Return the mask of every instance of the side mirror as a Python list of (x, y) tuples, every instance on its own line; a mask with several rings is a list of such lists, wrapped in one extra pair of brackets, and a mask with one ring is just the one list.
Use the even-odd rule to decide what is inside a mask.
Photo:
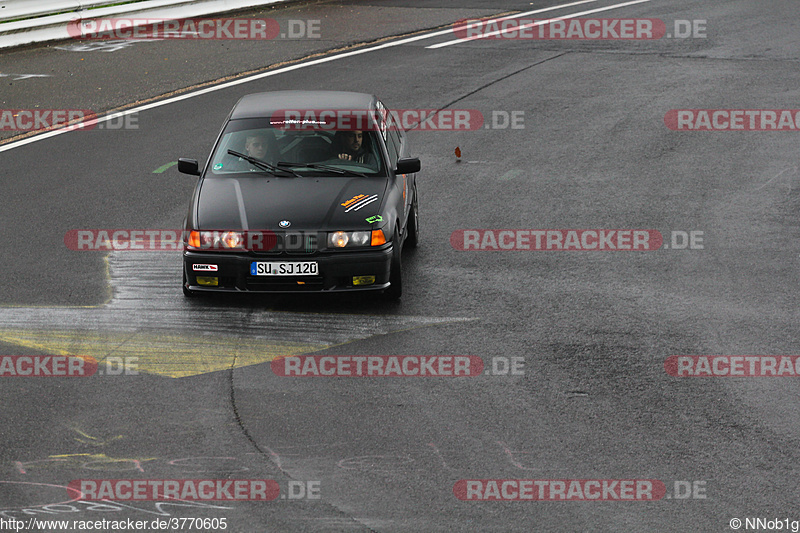
[(182, 158), (178, 158), (178, 168), (179, 172), (192, 175), (199, 176), (200, 172), (197, 160)]
[(419, 158), (403, 158), (398, 160), (397, 165), (395, 172), (397, 174), (410, 174), (414, 173), (419, 172), (421, 168), (421, 164)]

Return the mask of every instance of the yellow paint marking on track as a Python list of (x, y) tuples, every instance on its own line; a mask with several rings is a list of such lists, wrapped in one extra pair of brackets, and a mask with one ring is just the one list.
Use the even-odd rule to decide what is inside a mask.
[(86, 444), (94, 446), (104, 446), (112, 441), (118, 440), (123, 438), (123, 435), (118, 435), (111, 437), (107, 439), (101, 439), (97, 437), (92, 436), (76, 427), (72, 427), (71, 430), (79, 434), (81, 438), (77, 437), (72, 437), (77, 441)]
[(16, 329), (12, 330), (0, 330), (0, 341), (41, 351), (46, 354), (61, 355), (91, 356), (100, 363), (98, 374), (107, 366), (101, 363), (109, 357), (134, 358), (137, 372), (153, 374), (174, 378), (186, 377), (269, 362), (278, 357), (304, 354), (325, 349), (329, 345), (292, 343), (263, 339), (250, 339), (192, 334), (161, 334), (151, 331), (122, 332), (33, 330)]
[(80, 458), (82, 462), (88, 459), (94, 462), (101, 462), (114, 463), (128, 461), (137, 461), (141, 462), (148, 461), (153, 461), (158, 459), (158, 457), (140, 457), (138, 458), (110, 457), (104, 454), (76, 453), (72, 454), (57, 454), (47, 456), (50, 458)]
[(45, 459), (26, 461), (14, 461), (15, 467), (20, 474), (28, 474), (31, 470), (50, 469), (64, 469), (65, 467), (109, 472), (138, 471), (143, 473), (141, 463), (158, 460), (158, 457), (120, 458), (110, 457), (104, 454), (75, 453), (77, 454), (58, 454), (50, 455)]

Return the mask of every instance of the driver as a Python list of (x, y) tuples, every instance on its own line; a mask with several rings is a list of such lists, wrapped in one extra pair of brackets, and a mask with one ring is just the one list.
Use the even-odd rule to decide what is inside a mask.
[(338, 159), (370, 164), (372, 161), (372, 154), (368, 152), (364, 144), (364, 132), (359, 130), (353, 131), (337, 131), (334, 140), (334, 150)]

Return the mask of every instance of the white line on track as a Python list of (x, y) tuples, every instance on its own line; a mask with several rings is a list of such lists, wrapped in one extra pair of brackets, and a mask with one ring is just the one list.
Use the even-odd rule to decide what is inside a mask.
[[(576, 13), (566, 15), (551, 19), (542, 20), (520, 26), (514, 29), (519, 30), (542, 25), (555, 21), (568, 19), (595, 13), (619, 8), (631, 5), (648, 2), (651, 0), (634, 0), (627, 2), (603, 7)], [(504, 30), (498, 30), (474, 37), (463, 39), (457, 39), (440, 43), (426, 47), (426, 49), (436, 49), (457, 44), (474, 41), (501, 34)], [(511, 18), (517, 18), (535, 13), (530, 11), (530, 13), (517, 15), (513, 17), (504, 17), (500, 19), (493, 20), (505, 20)], [(491, 21), (486, 22), (488, 25)]]
[[(98, 123), (117, 119), (126, 116), (228, 88), (234, 86), (333, 61), (402, 45), (443, 35), (456, 33), (457, 28), (447, 29), (398, 40), (371, 47), (338, 54), (309, 61), (246, 77), (155, 102), (87, 121), (81, 124), (86, 127), (92, 127)], [(54, 130), (0, 146), (0, 153), (35, 142), (54, 137), (72, 131), (81, 129), (79, 124), (65, 128)], [(527, 12), (503, 18), (517, 18), (547, 11), (556, 10), (596, 1), (597, 0), (582, 0)], [(564, 19), (650, 1), (651, 0), (637, 0), (564, 16), (559, 18)], [(468, 41), (460, 39), (427, 47), (428, 48), (437, 48)]]

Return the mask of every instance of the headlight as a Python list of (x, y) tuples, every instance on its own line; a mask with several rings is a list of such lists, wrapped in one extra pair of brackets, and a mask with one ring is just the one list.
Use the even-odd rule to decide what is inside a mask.
[(351, 233), (351, 241), (353, 245), (363, 246), (369, 243), (371, 234), (369, 231), (359, 231)]
[(189, 235), (188, 247), (193, 249), (214, 250), (243, 249), (245, 242), (244, 233), (236, 231), (191, 231)]
[(329, 234), (328, 243), (329, 247), (340, 248), (345, 247), (348, 243), (350, 239), (348, 233), (341, 231), (337, 231)]
[[(379, 245), (384, 243), (385, 239), (381, 230), (375, 230), (371, 231), (357, 231), (351, 232), (339, 231), (333, 232), (328, 234), (328, 247), (333, 248), (355, 247), (362, 246)], [(376, 234), (380, 234), (380, 238), (376, 238)]]

